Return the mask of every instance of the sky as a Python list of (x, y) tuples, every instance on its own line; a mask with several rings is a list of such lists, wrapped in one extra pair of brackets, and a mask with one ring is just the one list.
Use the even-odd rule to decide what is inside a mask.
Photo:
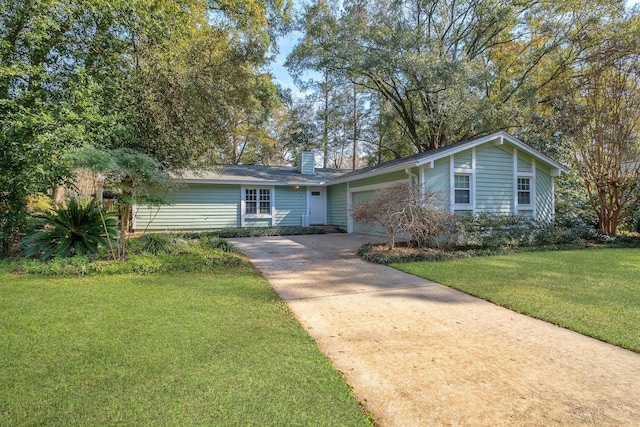
[(281, 37), (278, 41), (279, 53), (276, 57), (275, 61), (271, 64), (270, 68), (276, 81), (283, 87), (291, 89), (293, 95), (299, 95), (300, 91), (296, 86), (292, 78), (284, 66), (287, 57), (293, 49), (301, 36), (301, 32), (297, 31), (288, 34), (284, 37)]

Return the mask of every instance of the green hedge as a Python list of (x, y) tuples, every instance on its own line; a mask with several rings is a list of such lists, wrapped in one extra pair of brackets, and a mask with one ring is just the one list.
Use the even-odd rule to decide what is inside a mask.
[(223, 238), (254, 237), (281, 236), (320, 234), (324, 234), (324, 230), (320, 228), (295, 226), (290, 227), (278, 226), (276, 227), (251, 227), (235, 228), (221, 229), (203, 232), (185, 233), (184, 236), (217, 236)]

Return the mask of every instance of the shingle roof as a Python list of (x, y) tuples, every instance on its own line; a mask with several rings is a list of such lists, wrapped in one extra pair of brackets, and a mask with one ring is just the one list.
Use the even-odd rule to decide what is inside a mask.
[(302, 174), (294, 167), (280, 166), (244, 165), (227, 165), (217, 167), (212, 171), (208, 171), (199, 173), (188, 171), (177, 177), (180, 181), (191, 182), (244, 183), (249, 184), (280, 185), (323, 185), (330, 180), (350, 172), (351, 170), (322, 168), (316, 168), (314, 175)]

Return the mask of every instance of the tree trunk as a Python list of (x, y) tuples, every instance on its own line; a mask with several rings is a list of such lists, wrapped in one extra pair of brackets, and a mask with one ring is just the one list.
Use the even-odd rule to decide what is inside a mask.
[(357, 148), (358, 126), (358, 122), (357, 99), (357, 89), (355, 81), (353, 84), (353, 121), (354, 125), (353, 134), (353, 150), (352, 154), (353, 158), (352, 163), (352, 169), (356, 170), (357, 162)]

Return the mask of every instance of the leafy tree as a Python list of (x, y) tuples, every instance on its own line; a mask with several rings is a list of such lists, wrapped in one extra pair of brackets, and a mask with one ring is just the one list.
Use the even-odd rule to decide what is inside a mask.
[(289, 93), (281, 93), (282, 104), (272, 117), (270, 132), (273, 140), (277, 141), (275, 148), (277, 152), (274, 156), (273, 163), (283, 165), (293, 163), (301, 151), (311, 151), (319, 148), (319, 131), (312, 102), (308, 99), (293, 99)]
[(558, 3), (544, 2), (516, 2), (477, 0), (454, 1), (448, 0), (413, 1), (387, 0), (376, 2), (354, 0), (343, 2), (344, 7), (326, 0), (320, 0), (306, 9), (304, 21), (305, 35), (290, 57), (295, 60), (294, 72), (302, 69), (329, 70), (358, 83), (384, 98), (396, 117), (402, 133), (412, 142), (414, 151), (424, 151), (497, 129), (518, 130), (541, 100), (539, 95), (554, 82), (564, 77), (599, 23), (622, 12), (620, 2), (604, 0), (596, 2), (576, 1)]
[(30, 0), (1, 2), (0, 7), (0, 204), (0, 238), (5, 252), (23, 227), (27, 216), (25, 199), (28, 195), (57, 185), (71, 174), (61, 157), (70, 148), (91, 145), (108, 149), (131, 149), (151, 156), (165, 167), (201, 166), (218, 160), (237, 123), (226, 112), (242, 113), (256, 128), (270, 108), (265, 96), (273, 90), (268, 76), (261, 71), (274, 47), (274, 36), (286, 27), (289, 2), (285, 0), (194, 1), (152, 0)]
[(615, 236), (620, 223), (631, 215), (640, 202), (640, 55), (637, 49), (637, 32), (640, 28), (637, 16), (630, 20), (615, 26), (609, 42), (589, 51), (565, 98), (563, 106), (566, 113), (569, 139), (573, 144), (576, 169), (586, 188), (591, 206), (597, 215), (600, 230), (603, 234)]

